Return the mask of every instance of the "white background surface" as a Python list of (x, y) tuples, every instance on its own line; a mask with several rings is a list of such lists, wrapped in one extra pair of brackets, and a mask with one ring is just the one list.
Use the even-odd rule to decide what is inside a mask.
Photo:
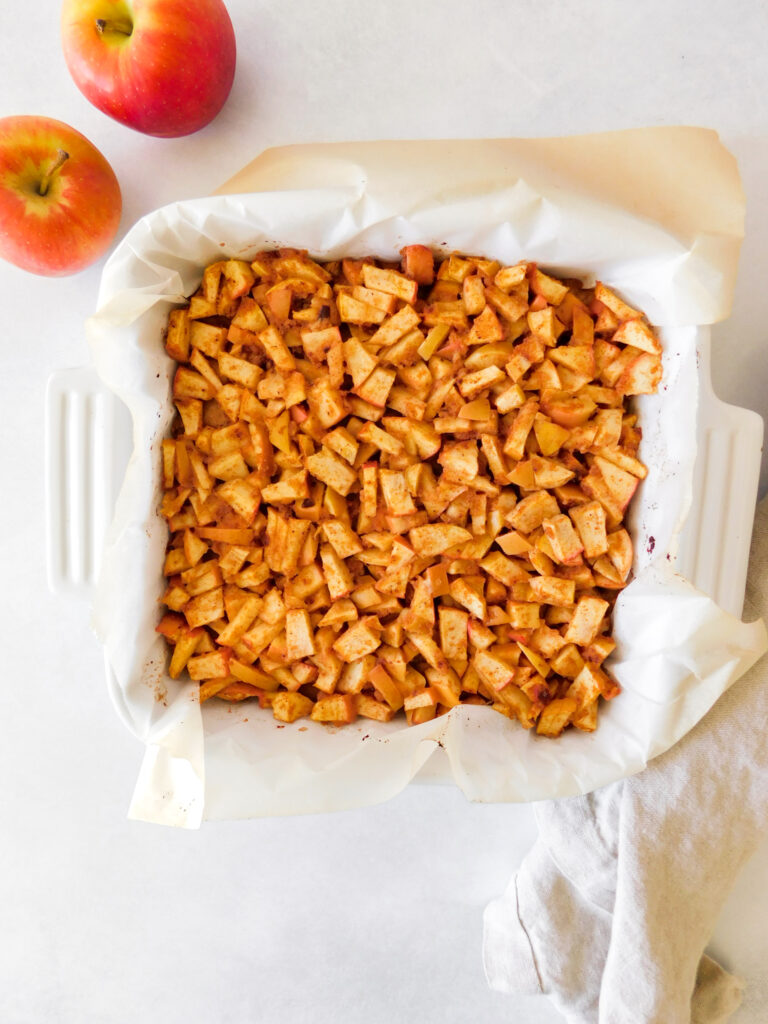
[[(502, 890), (535, 835), (529, 808), (471, 806), (453, 789), (414, 787), (385, 806), (330, 816), (208, 825), (197, 834), (126, 822), (125, 813), (142, 751), (117, 720), (105, 694), (100, 651), (88, 628), (86, 606), (49, 596), (45, 584), (43, 457), (44, 384), (51, 370), (87, 361), (81, 324), (94, 305), (100, 267), (70, 279), (38, 280), (2, 263), (0, 270), (0, 433), (0, 610), (4, 636), (4, 669), (0, 695), (0, 1021), (4, 1024), (247, 1024), (407, 1024), (411, 1022), (547, 1024), (560, 1020), (544, 999), (513, 1001), (486, 989), (480, 962), (481, 914), (485, 902)], [(138, 136), (93, 109), (71, 83), (60, 52), (56, 2), (0, 6), (0, 114), (35, 113), (58, 117), (83, 131), (111, 160), (124, 190), (123, 233), (140, 215), (168, 201), (207, 193), (268, 145), (356, 139), (562, 134), (652, 124), (692, 123), (715, 127), (740, 160), (748, 202), (748, 228), (734, 315), (715, 330), (714, 379), (720, 397), (768, 415), (766, 250), (768, 151), (768, 9), (758, 0), (578, 4), (340, 0), (228, 0), (239, 46), (238, 72), (230, 101), (213, 126), (187, 139), (164, 141)], [(748, 980), (738, 1024), (764, 1024), (768, 1002), (768, 903), (764, 894), (768, 849), (765, 845), (738, 882), (713, 938), (713, 953)]]

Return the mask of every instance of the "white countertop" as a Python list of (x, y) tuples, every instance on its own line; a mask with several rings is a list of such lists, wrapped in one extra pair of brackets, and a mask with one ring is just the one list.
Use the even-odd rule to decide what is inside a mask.
[[(63, 280), (42, 280), (0, 263), (2, 446), (0, 450), (0, 608), (5, 636), (4, 680), (0, 690), (0, 908), (0, 1021), (4, 1024), (219, 1024), (407, 1024), (411, 1022), (547, 1024), (562, 1020), (543, 999), (511, 1000), (486, 989), (480, 961), (481, 908), (504, 887), (535, 835), (527, 807), (471, 805), (453, 788), (415, 786), (384, 806), (326, 816), (207, 825), (194, 834), (129, 822), (125, 817), (142, 750), (119, 722), (106, 695), (100, 650), (88, 627), (87, 605), (50, 596), (45, 581), (43, 410), (45, 381), (52, 370), (88, 361), (81, 323), (94, 307), (100, 266)], [(228, 0), (241, 54), (233, 94), (218, 120), (196, 136), (167, 142), (137, 135), (104, 117), (79, 94), (66, 71), (58, 40), (58, 4), (0, 6), (0, 115), (32, 113), (58, 117), (85, 133), (113, 163), (124, 193), (123, 234), (138, 217), (165, 202), (209, 193), (263, 148), (293, 142), (391, 138), (551, 135), (653, 124), (700, 124), (716, 128), (739, 159), (748, 201), (747, 235), (734, 314), (714, 331), (714, 381), (720, 397), (768, 415), (766, 240), (768, 236), (768, 108), (768, 16), (755, 0), (605, 4), (592, 0), (576, 5), (438, 2)], [(763, 1023), (768, 996), (768, 843), (746, 868), (724, 911), (711, 945), (714, 955), (747, 980), (747, 992), (735, 1024)]]

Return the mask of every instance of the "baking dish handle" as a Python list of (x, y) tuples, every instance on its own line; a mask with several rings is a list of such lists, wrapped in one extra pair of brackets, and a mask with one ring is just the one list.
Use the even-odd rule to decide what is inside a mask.
[(129, 412), (120, 399), (105, 387), (92, 368), (82, 367), (53, 372), (47, 381), (45, 415), (46, 516), (48, 584), (52, 593), (90, 600), (98, 573), (103, 544), (130, 453), (131, 423)]
[(694, 473), (691, 510), (681, 535), (675, 568), (701, 591), (711, 596), (721, 608), (740, 618), (742, 614), (752, 533), (760, 476), (763, 435), (763, 420), (756, 412), (722, 402), (715, 394), (711, 380), (711, 345), (709, 328), (701, 328), (698, 346), (700, 393), (697, 429), (698, 451)]

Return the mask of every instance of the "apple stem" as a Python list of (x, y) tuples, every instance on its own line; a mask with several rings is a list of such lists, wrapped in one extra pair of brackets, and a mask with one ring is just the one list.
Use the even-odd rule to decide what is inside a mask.
[(57, 149), (57, 156), (55, 160), (44, 174), (38, 190), (40, 196), (44, 196), (47, 194), (51, 180), (60, 169), (69, 157), (68, 153), (62, 149)]
[(131, 22), (127, 20), (114, 20), (96, 19), (96, 27), (98, 32), (103, 35), (106, 32), (113, 32), (127, 36), (131, 35), (133, 30), (133, 26)]

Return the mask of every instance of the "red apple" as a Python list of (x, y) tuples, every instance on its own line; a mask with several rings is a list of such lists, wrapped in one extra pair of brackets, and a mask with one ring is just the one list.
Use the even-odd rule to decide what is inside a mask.
[(209, 123), (223, 106), (233, 83), (236, 58), (235, 35), (223, 0), (64, 0), (62, 15), (62, 36), (65, 59), (76, 85), (95, 106), (118, 121), (134, 129), (157, 137), (177, 137), (193, 133)]
[(37, 116), (13, 116), (0, 119), (0, 257), (24, 269), (41, 275), (59, 276), (77, 272), (98, 259), (109, 246), (118, 229), (122, 205), (120, 189), (113, 170), (102, 154), (80, 133), (60, 121)]

